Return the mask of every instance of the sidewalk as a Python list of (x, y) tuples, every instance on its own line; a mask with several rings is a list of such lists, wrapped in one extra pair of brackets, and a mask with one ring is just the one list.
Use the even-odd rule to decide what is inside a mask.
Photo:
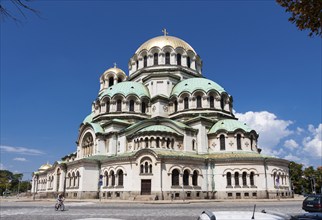
[[(193, 200), (158, 200), (143, 201), (127, 200), (120, 200), (100, 199), (102, 200), (96, 199), (69, 199), (69, 198), (65, 200), (66, 203), (77, 202), (81, 203), (81, 202), (104, 203), (130, 203), (153, 204), (178, 204), (201, 203), (224, 202), (233, 202), (231, 203), (238, 202), (268, 202), (299, 201), (303, 201), (305, 197), (301, 196), (297, 196), (293, 198), (277, 199), (215, 199)], [(1, 197), (0, 201), (1, 203), (6, 202), (39, 202), (52, 203), (56, 202), (56, 199), (35, 199), (35, 200), (31, 197), (19, 197), (21, 198), (13, 197), (9, 197), (5, 198)]]

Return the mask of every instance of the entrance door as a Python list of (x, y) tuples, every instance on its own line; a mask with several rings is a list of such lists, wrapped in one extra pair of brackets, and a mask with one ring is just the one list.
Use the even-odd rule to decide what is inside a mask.
[(141, 180), (141, 195), (151, 195), (151, 180)]

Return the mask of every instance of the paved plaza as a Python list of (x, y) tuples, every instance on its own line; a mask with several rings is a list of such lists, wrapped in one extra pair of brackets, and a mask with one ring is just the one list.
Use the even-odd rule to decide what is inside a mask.
[(252, 211), (255, 204), (258, 212), (264, 209), (269, 212), (277, 212), (287, 214), (296, 214), (305, 212), (301, 209), (302, 199), (272, 200), (240, 200), (236, 201), (218, 200), (196, 201), (160, 201), (138, 202), (102, 200), (101, 202), (98, 200), (65, 200), (66, 211), (54, 211), (55, 200), (35, 200), (23, 199), (1, 199), (1, 219), (11, 220), (49, 220), (53, 219), (74, 220), (78, 219), (83, 220), (95, 219), (106, 220), (118, 219), (127, 220), (163, 220), (167, 219), (190, 220), (196, 220), (202, 211), (206, 210), (217, 211)]

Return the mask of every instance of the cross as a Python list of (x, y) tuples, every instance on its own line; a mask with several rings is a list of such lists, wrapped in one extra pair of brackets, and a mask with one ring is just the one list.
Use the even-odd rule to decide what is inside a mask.
[(162, 31), (164, 34), (164, 36), (167, 36), (169, 34), (165, 28), (163, 28)]
[(117, 65), (115, 61), (114, 63), (114, 67), (115, 69)]

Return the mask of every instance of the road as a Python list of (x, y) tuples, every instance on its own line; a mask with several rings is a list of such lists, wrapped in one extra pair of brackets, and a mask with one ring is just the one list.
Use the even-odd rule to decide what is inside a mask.
[(164, 220), (168, 219), (189, 220), (196, 220), (203, 210), (220, 211), (252, 211), (255, 203), (258, 212), (264, 209), (270, 212), (278, 212), (286, 214), (293, 214), (304, 213), (301, 209), (302, 201), (294, 201), (290, 200), (286, 201), (271, 200), (263, 201), (221, 201), (174, 203), (143, 203), (112, 202), (84, 201), (65, 201), (66, 211), (54, 211), (54, 201), (1, 201), (1, 220), (43, 220), (60, 219), (64, 220), (87, 219), (94, 219), (109, 220), (113, 219), (132, 220)]

